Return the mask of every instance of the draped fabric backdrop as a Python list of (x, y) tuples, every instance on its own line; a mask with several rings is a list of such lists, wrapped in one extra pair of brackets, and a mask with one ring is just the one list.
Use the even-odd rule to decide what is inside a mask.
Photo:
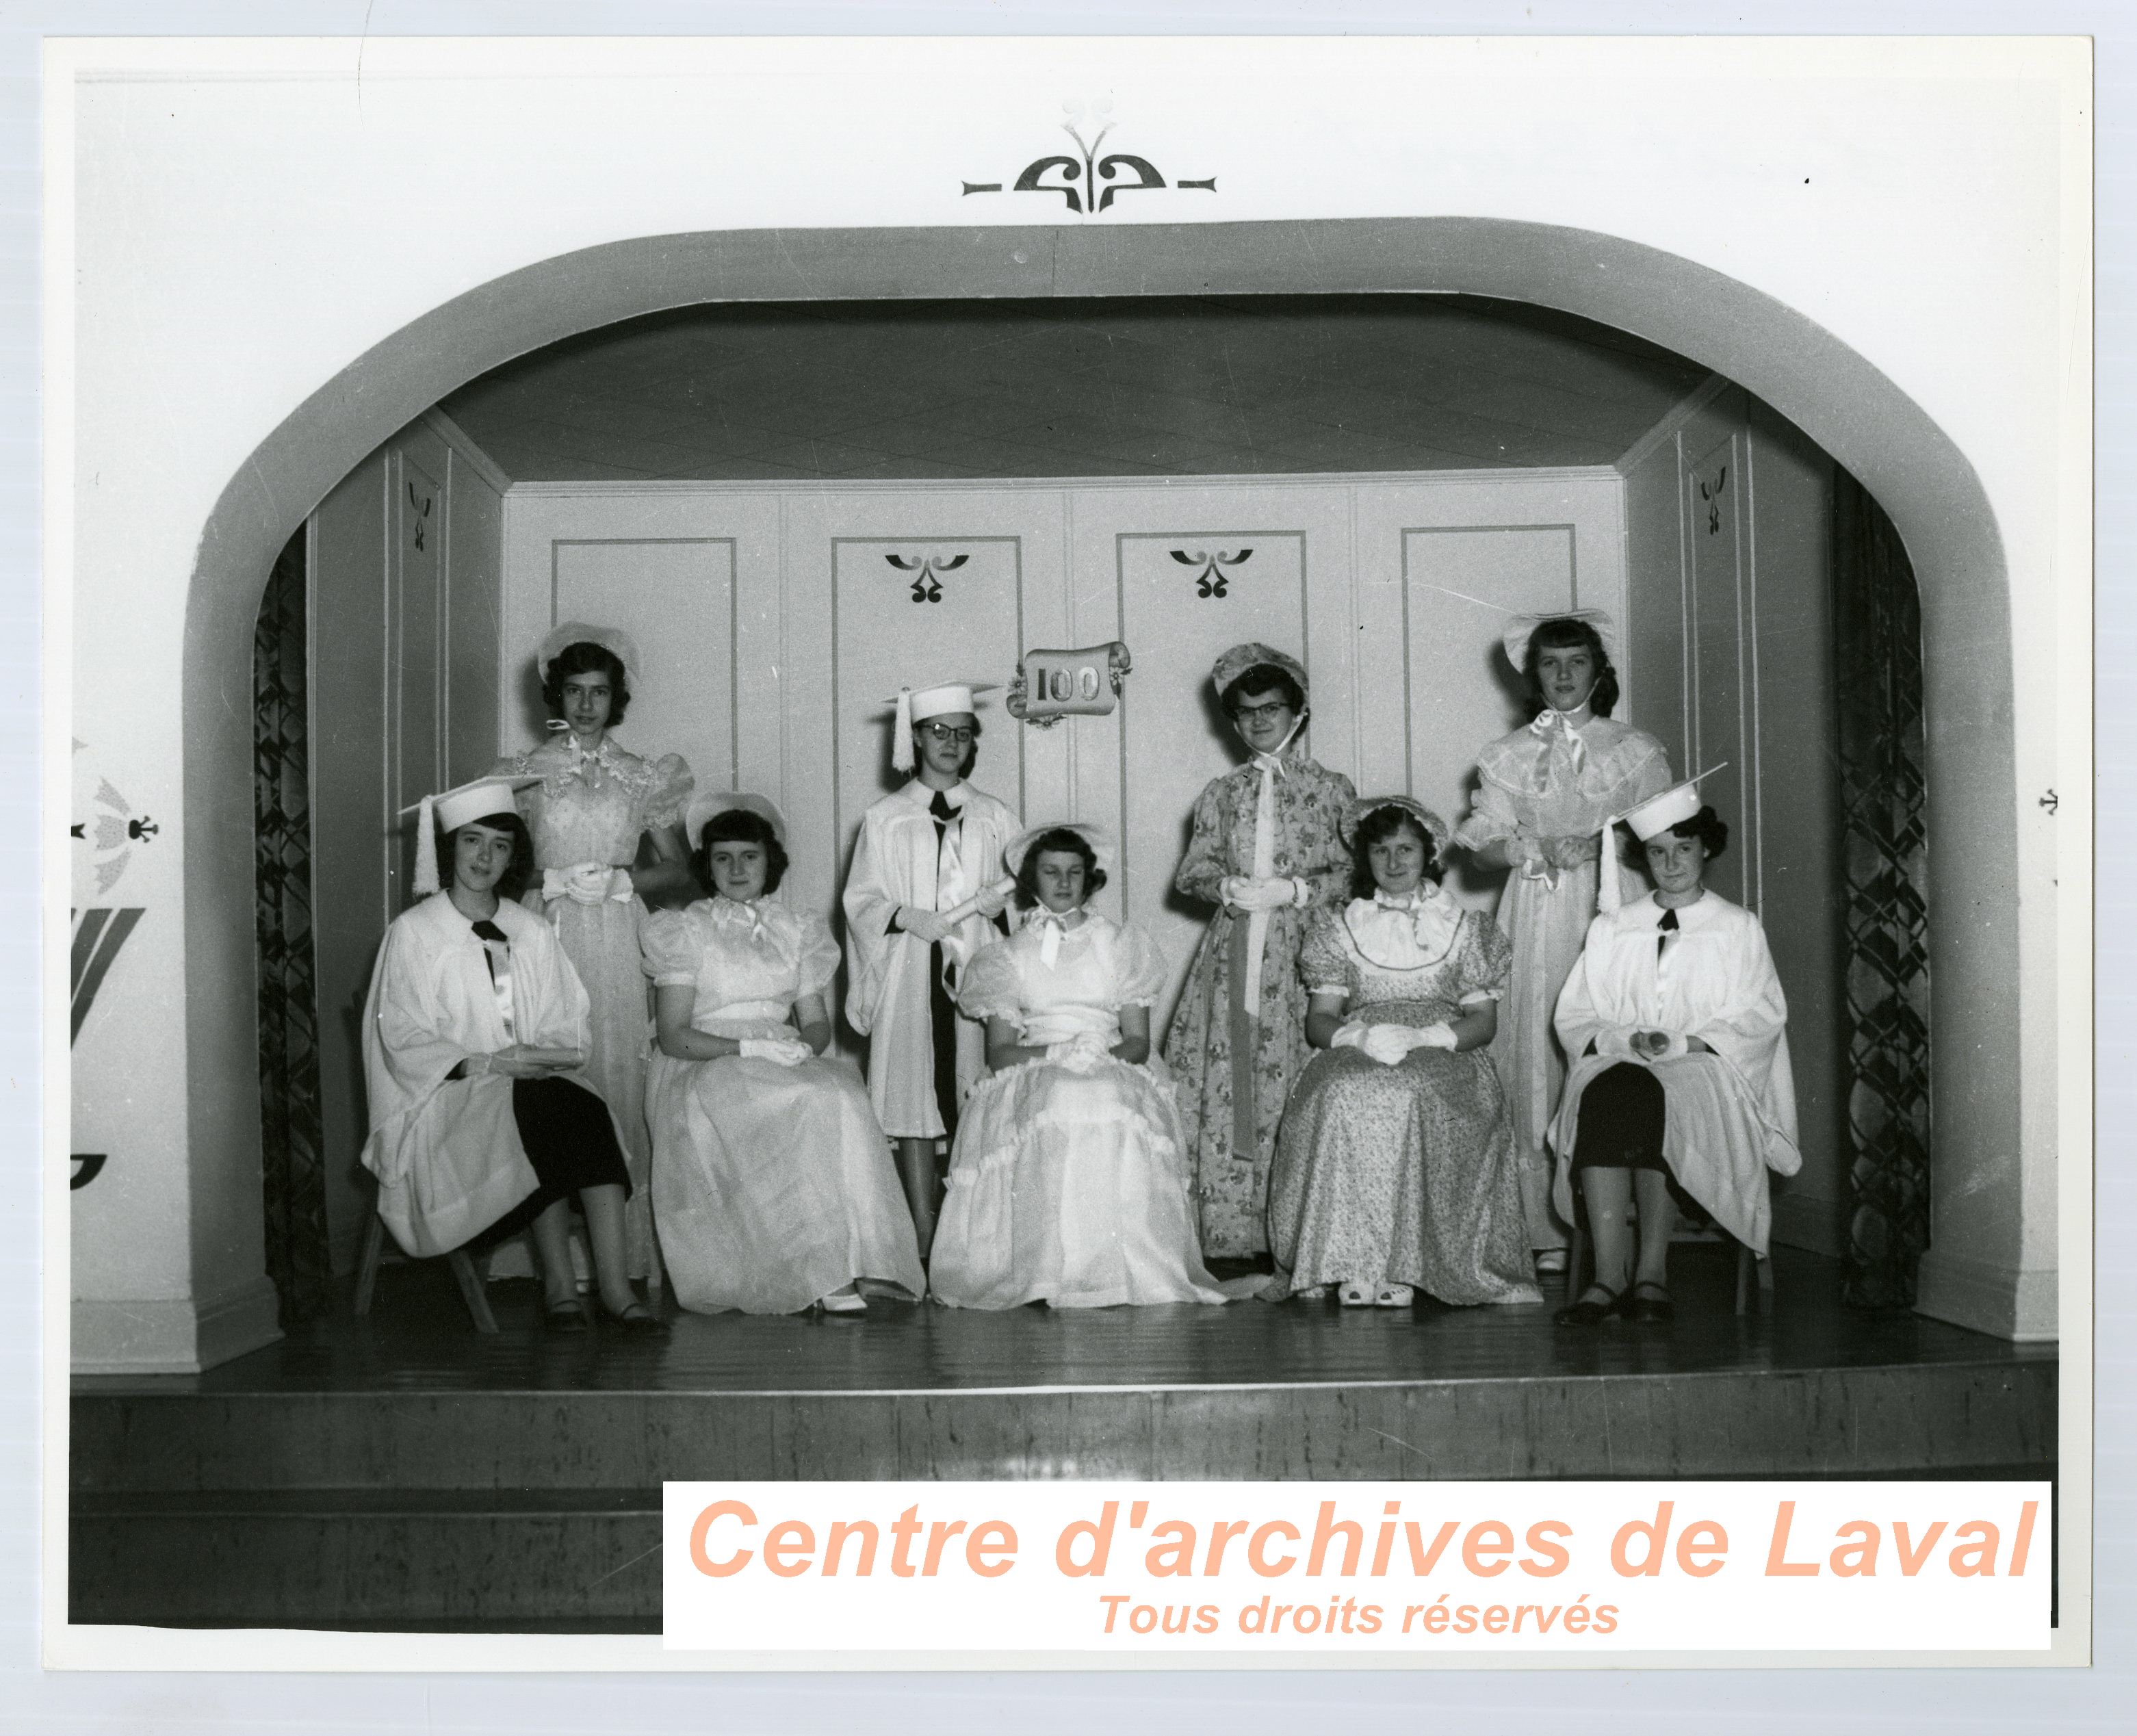
[(1930, 1018), (1923, 673), (1919, 598), (1911, 564), (1891, 521), (1860, 484), (1842, 470), (1835, 475), (1833, 583), (1843, 842), (1851, 1204), (1846, 1288), (1848, 1302), (1861, 1307), (1906, 1307), (1915, 1302), (1916, 1265), (1929, 1243), (1930, 1223)]
[(261, 602), (255, 641), (255, 779), (257, 970), (266, 1257), (285, 1326), (321, 1314), (328, 1306), (332, 1272), (320, 1119), (317, 1004), (312, 922), (313, 894), (308, 736), (309, 687), (305, 533), (300, 530), (278, 559)]

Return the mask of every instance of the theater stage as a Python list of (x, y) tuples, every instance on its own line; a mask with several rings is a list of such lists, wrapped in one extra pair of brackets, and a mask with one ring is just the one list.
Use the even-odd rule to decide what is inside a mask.
[(387, 1267), (368, 1320), (342, 1313), (201, 1376), (78, 1377), (72, 1402), (71, 1613), (76, 1622), (596, 1631), (658, 1630), (660, 1486), (664, 1479), (1243, 1478), (1405, 1479), (2052, 1476), (2057, 1456), (2055, 1346), (2015, 1345), (1912, 1315), (1844, 1310), (1834, 1262), (1778, 1249), (1774, 1317), (1734, 1317), (1728, 1250), (1685, 1245), (1672, 1257), (1680, 1316), (1671, 1326), (1555, 1330), (1546, 1309), (1354, 1311), (1298, 1304), (983, 1315), (878, 1303), (866, 1318), (681, 1316), (665, 1342), (543, 1336), (531, 1282), (492, 1286), (500, 1335), (474, 1334), (443, 1262)]

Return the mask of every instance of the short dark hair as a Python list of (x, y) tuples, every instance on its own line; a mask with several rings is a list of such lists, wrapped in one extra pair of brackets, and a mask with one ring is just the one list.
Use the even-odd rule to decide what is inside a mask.
[(621, 724), (630, 703), (630, 691), (621, 660), (606, 648), (589, 641), (575, 641), (553, 657), (543, 681), (543, 697), (549, 716), (560, 718), (563, 714), (563, 683), (567, 677), (591, 673), (606, 673), (611, 682), (611, 693), (607, 727)]
[(1425, 849), (1424, 877), (1437, 885), (1443, 880), (1444, 868), (1434, 839), (1415, 815), (1392, 802), (1370, 810), (1358, 824), (1353, 850), (1351, 892), (1353, 897), (1370, 898), (1376, 888), (1369, 857), (1369, 847), (1406, 826), (1419, 836)]
[[(969, 779), (976, 765), (979, 740), (983, 733), (983, 728), (977, 714), (972, 714), (972, 739), (959, 769), (960, 780)], [(929, 724), (937, 720), (933, 717), (915, 722), (911, 727), (915, 737)], [(919, 756), (917, 742), (914, 751), (917, 763)]]
[(1015, 902), (1019, 909), (1030, 910), (1040, 902), (1036, 878), (1038, 858), (1044, 852), (1073, 853), (1082, 860), (1084, 868), (1086, 902), (1106, 884), (1108, 878), (1098, 863), (1094, 849), (1083, 834), (1068, 827), (1056, 827), (1042, 833), (1025, 851), (1015, 877)]
[(1288, 708), (1298, 713), (1306, 711), (1306, 695), (1295, 678), (1279, 665), (1266, 663), (1252, 665), (1222, 689), (1220, 704), (1227, 717), (1235, 717), (1245, 697), (1272, 691), (1279, 693)]
[(1703, 805), (1696, 815), (1669, 828), (1671, 834), (1682, 838), (1696, 838), (1704, 844), (1707, 860), (1717, 859), (1725, 853), (1729, 836), (1729, 827), (1711, 805)]
[(517, 902), (527, 888), (533, 871), (534, 851), (532, 839), (520, 815), (516, 811), (494, 813), (450, 829), (438, 828), (434, 841), (440, 886), (449, 888), (455, 884), (455, 837), (468, 825), (478, 825), (509, 834), (514, 842), (510, 863), (494, 888), (499, 899)]
[(1599, 632), (1590, 622), (1559, 616), (1542, 622), (1531, 635), (1522, 670), (1534, 707), (1531, 716), (1539, 715), (1548, 706), (1542, 695), (1538, 673), (1541, 651), (1546, 649), (1580, 649), (1589, 651), (1595, 662), (1598, 674), (1588, 703), (1594, 716), (1610, 717), (1621, 694), (1618, 677)]
[(727, 809), (712, 816), (704, 824), (697, 849), (692, 854), (691, 867), (708, 896), (716, 892), (710, 870), (710, 853), (714, 844), (737, 842), (757, 844), (763, 848), (766, 857), (765, 894), (776, 892), (791, 863), (788, 854), (767, 818), (747, 808)]

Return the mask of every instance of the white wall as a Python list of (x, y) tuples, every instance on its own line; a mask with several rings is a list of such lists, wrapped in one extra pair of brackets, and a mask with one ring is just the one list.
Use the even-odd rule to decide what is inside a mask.
[[(531, 746), (543, 733), (531, 651), (555, 622), (574, 618), (623, 627), (638, 639), (648, 670), (617, 741), (642, 753), (683, 752), (704, 786), (748, 788), (778, 800), (790, 822), (791, 897), (831, 917), (862, 809), (900, 780), (889, 771), (885, 700), (901, 682), (966, 676), (1005, 683), (1024, 650), (1124, 639), (1136, 663), (1118, 710), (1041, 728), (1018, 725), (989, 701), (976, 780), (1028, 817), (1097, 819), (1122, 839), (1121, 860), (1101, 903), (1151, 928), (1182, 976), (1208, 913), (1170, 892), (1195, 795), (1239, 757), (1208, 688), (1213, 658), (1229, 644), (1256, 638), (1305, 658), (1312, 681), (1312, 752), (1370, 792), (1409, 791), (1456, 821), (1468, 807), (1477, 747), (1521, 720), (1518, 691), (1497, 644), (1506, 613), (1581, 605), (1623, 608), (1622, 481), (1600, 469), (991, 484), (520, 484), (506, 495), (501, 739)], [(1496, 880), (1456, 888), (1488, 905)]]
[(1831, 461), (1801, 434), (1740, 389), (1712, 382), (1625, 458), (1629, 637), (1645, 683), (1642, 723), (1665, 742), (1673, 766), (1688, 773), (1721, 766), (1701, 791), (1731, 828), (1731, 846), (1709, 878), (1716, 889), (1761, 916), (1789, 1002), (1804, 1167), (1774, 1189), (1774, 1233), (1779, 1240), (1835, 1255), (1844, 1250), (1847, 1203), (1844, 996), (1844, 906), (1838, 897), (1840, 834), (1830, 607)]

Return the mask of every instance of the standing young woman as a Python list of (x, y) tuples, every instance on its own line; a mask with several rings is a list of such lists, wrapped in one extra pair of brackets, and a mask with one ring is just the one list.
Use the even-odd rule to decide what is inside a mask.
[(820, 916), (796, 912), (773, 897), (787, 868), (783, 819), (767, 800), (743, 795), (699, 798), (692, 818), (701, 828), (697, 869), (713, 895), (683, 909), (655, 912), (645, 924), (645, 969), (655, 984), (658, 1049), (652, 1061), (649, 1106), (656, 1159), (653, 1179), (660, 1238), (679, 1302), (692, 1311), (786, 1314), (815, 1304), (833, 1313), (864, 1311), (863, 1283), (917, 1300), (925, 1286), (909, 1217), (864, 1085), (849, 1063), (824, 1057), (831, 1037), (829, 998), (840, 952)]
[(650, 1020), (640, 935), (648, 902), (663, 901), (691, 887), (682, 824), (694, 779), (678, 755), (649, 761), (616, 746), (608, 737), (626, 714), (640, 660), (634, 640), (616, 630), (570, 621), (552, 631), (536, 654), (553, 740), (501, 762), (494, 774), (537, 780), (521, 800), (541, 874), (524, 902), (546, 913), (591, 1000), (591, 1033), (587, 1074), (610, 1104), (622, 1131), (634, 1190), (625, 1227), (630, 1270), (659, 1281), (648, 1185), (650, 1150), (644, 1106)]
[[(1643, 1323), (1672, 1317), (1665, 1260), (1677, 1211), (1672, 1188), (1681, 1188), (1724, 1230), (1763, 1259), (1771, 1225), (1768, 1171), (1792, 1175), (1801, 1167), (1784, 996), (1759, 919), (1704, 886), (1705, 867), (1726, 848), (1728, 828), (1687, 782), (1624, 816), (1643, 845), (1655, 891), (1597, 917), (1556, 1007), (1556, 1030), (1574, 1063), (1550, 1136), (1559, 1159), (1555, 1180), (1558, 1208), (1570, 1220), (1574, 1186), (1580, 1188), (1595, 1246), (1594, 1281), (1556, 1317), (1563, 1325), (1594, 1325), (1615, 1312)], [(1628, 1204), (1637, 1208), (1638, 1247), (1625, 1224)]]
[[(1499, 903), (1498, 922), (1512, 943), (1513, 966), (1492, 1051), (1509, 1099), (1525, 1213), (1539, 1270), (1562, 1271), (1569, 1228), (1552, 1213), (1546, 1134), (1565, 1078), (1565, 1063), (1552, 1033), (1552, 1012), (1599, 906), (1599, 834), (1604, 822), (1671, 785), (1666, 749), (1656, 738), (1612, 717), (1619, 688), (1610, 653), (1611, 620), (1601, 610), (1512, 620), (1502, 637), (1507, 658), (1523, 678), (1536, 710), (1531, 724), (1487, 745), (1478, 756), (1480, 786), (1473, 810), (1455, 837), (1482, 866), (1511, 869)], [(1619, 866), (1626, 890), (1637, 896), (1637, 877)]]
[(1174, 883), (1180, 893), (1217, 907), (1193, 961), (1166, 1038), (1165, 1057), (1179, 1084), (1180, 1109), (1195, 1186), (1204, 1257), (1250, 1261), (1268, 1252), (1268, 1180), (1286, 1097), (1307, 1058), (1304, 990), (1297, 976), (1297, 951), (1307, 910), (1341, 902), (1348, 892), (1351, 862), (1339, 828), (1356, 795), (1349, 779), (1316, 764), (1297, 745), (1309, 716), (1306, 669), (1294, 659), (1257, 642), (1234, 645), (1215, 661), (1211, 680), (1250, 761), (1209, 783), (1196, 801), (1190, 844)]
[(961, 1100), (985, 1072), (983, 1029), (956, 1010), (957, 976), (992, 936), (1008, 895), (998, 888), (1003, 851), (1020, 829), (1008, 807), (967, 781), (978, 755), (977, 697), (992, 685), (964, 682), (902, 690), (893, 703), (893, 769), (913, 775), (904, 786), (873, 803), (864, 815), (843, 897), (849, 965), (846, 1018), (855, 1031), (870, 1038), (868, 1076), (870, 1099), (883, 1128), (897, 1143), (898, 1165), (922, 1257), (932, 1246), (939, 1187), (936, 1143), (955, 1135)]
[(508, 1235), (531, 1223), (543, 1255), (548, 1319), (556, 1330), (582, 1330), (585, 1324), (568, 1255), (568, 1200), (576, 1195), (585, 1212), (599, 1297), (611, 1322), (630, 1333), (665, 1330), (630, 1290), (622, 1226), (630, 1182), (610, 1108), (582, 1076), (591, 1034), (588, 997), (547, 924), (509, 900), (532, 863), (511, 780), (485, 779), (422, 802), (415, 891), (428, 894), (390, 926), (368, 997), (364, 1022), (365, 1082), (372, 1126), (362, 1158), (379, 1179), (378, 1211), (399, 1244), (412, 1256), (437, 1255), (483, 1235)]

